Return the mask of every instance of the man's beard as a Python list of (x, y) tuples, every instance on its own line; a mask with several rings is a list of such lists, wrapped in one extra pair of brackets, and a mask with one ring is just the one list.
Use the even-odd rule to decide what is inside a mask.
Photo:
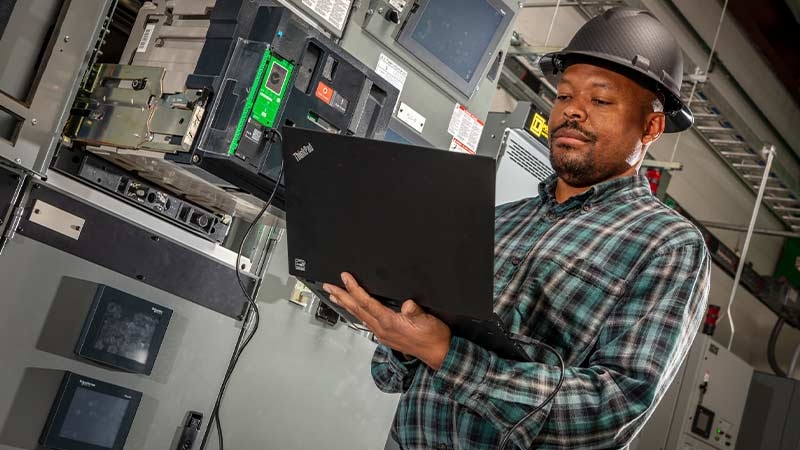
[(584, 188), (592, 186), (612, 177), (622, 171), (617, 167), (612, 168), (606, 167), (598, 167), (594, 160), (593, 153), (595, 149), (581, 150), (576, 150), (563, 148), (559, 148), (554, 151), (551, 148), (550, 159), (551, 165), (558, 176), (569, 185), (578, 188)]
[(595, 160), (595, 144), (597, 140), (597, 135), (582, 129), (577, 123), (569, 120), (550, 132), (551, 136), (561, 128), (576, 129), (590, 140), (584, 145), (588, 148), (580, 150), (567, 147), (556, 147), (551, 144), (550, 149), (550, 162), (558, 177), (572, 187), (581, 188), (586, 188), (607, 180), (627, 170), (630, 166), (625, 162), (601, 167)]

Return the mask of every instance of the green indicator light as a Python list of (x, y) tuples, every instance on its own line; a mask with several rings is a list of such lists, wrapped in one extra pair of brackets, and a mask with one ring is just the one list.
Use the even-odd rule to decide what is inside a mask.
[(717, 434), (723, 434), (723, 431), (719, 428), (716, 429)]

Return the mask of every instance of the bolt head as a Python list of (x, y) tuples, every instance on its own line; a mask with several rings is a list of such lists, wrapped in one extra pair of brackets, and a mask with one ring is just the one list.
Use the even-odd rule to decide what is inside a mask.
[(32, 118), (31, 121), (32, 125), (34, 125), (34, 126), (38, 124), (38, 119), (36, 118)]
[(200, 162), (200, 158), (199, 155), (193, 155), (191, 159), (193, 163), (198, 163)]
[(71, 42), (70, 41), (70, 37), (69, 35), (65, 35), (63, 39), (65, 43)]

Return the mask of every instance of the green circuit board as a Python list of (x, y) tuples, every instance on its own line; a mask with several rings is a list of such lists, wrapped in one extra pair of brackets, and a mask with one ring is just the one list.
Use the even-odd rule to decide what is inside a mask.
[(294, 68), (294, 65), (267, 50), (264, 54), (240, 118), (229, 149), (229, 155), (233, 155), (239, 145), (242, 134), (249, 118), (268, 128), (273, 128), (281, 106), (287, 92)]

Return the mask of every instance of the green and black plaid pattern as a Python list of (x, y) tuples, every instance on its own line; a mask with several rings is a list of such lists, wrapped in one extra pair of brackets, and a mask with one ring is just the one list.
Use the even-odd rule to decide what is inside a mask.
[[(559, 205), (554, 201), (555, 176), (540, 184), (540, 196), (496, 208), (495, 282), (495, 311), (522, 342), (533, 339), (548, 343), (561, 353), (567, 366), (564, 385), (552, 403), (518, 429), (511, 441), (519, 449), (624, 449), (648, 417), (674, 377), (693, 340), (703, 316), (708, 292), (709, 258), (701, 235), (694, 226), (652, 196), (645, 178), (634, 176), (607, 181)], [(436, 372), (417, 361), (401, 361), (387, 348), (379, 345), (372, 362), (372, 373), (377, 386), (385, 392), (403, 392), (391, 434), (405, 450), (455, 449), (472, 450), (495, 449), (503, 433), (549, 395), (560, 374), (553, 357), (534, 345), (526, 346), (534, 362), (506, 361), (462, 338), (454, 337), (442, 367)]]

